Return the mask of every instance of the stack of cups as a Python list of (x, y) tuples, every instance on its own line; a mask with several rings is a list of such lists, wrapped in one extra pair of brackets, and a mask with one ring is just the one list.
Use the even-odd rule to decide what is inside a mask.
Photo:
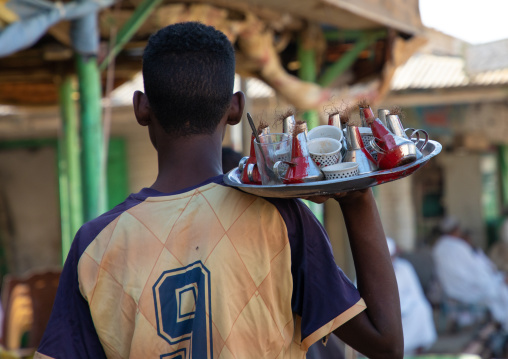
[(313, 160), (323, 172), (327, 180), (330, 179), (324, 169), (342, 162), (343, 152), (343, 133), (340, 128), (332, 125), (322, 125), (314, 128), (308, 132), (308, 147), (310, 155)]
[(308, 132), (308, 146), (310, 155), (313, 160), (321, 168), (335, 164), (342, 161), (342, 144), (343, 134), (340, 128), (330, 125), (322, 125), (314, 128)]

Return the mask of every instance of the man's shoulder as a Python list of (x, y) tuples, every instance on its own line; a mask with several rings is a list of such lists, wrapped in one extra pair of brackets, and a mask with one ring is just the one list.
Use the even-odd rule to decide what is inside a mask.
[(83, 224), (77, 233), (75, 239), (76, 243), (79, 247), (79, 253), (83, 253), (86, 248), (100, 233), (120, 216), (131, 208), (143, 202), (131, 194), (121, 203), (115, 206), (115, 207), (99, 216)]
[(260, 196), (244, 192), (241, 189), (227, 185), (223, 183), (219, 185), (214, 188), (221, 188), (230, 195), (227, 199), (229, 201), (235, 200), (232, 198), (240, 198), (247, 199), (251, 201), (257, 201), (271, 204), (275, 207), (280, 210), (297, 209), (301, 207), (301, 206), (305, 206), (301, 200), (296, 198), (269, 197)]
[(256, 210), (258, 219), (273, 217), (274, 213), (278, 213), (283, 220), (288, 228), (302, 228), (306, 227), (310, 229), (319, 229), (321, 232), (321, 225), (313, 213), (305, 203), (301, 199), (295, 198), (263, 197), (243, 192), (237, 188), (224, 185), (224, 189), (227, 193), (227, 195), (219, 190), (215, 195), (223, 196), (223, 201), (227, 206), (232, 205), (240, 207), (238, 203), (246, 202), (251, 203), (250, 208)]

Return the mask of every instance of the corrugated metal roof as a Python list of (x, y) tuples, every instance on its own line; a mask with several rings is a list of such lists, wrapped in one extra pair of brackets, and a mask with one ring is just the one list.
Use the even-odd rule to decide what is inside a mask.
[(501, 40), (467, 47), (465, 54), (467, 69), (468, 73), (479, 73), (481, 72), (498, 70), (508, 68), (508, 39)]
[(474, 84), (479, 85), (487, 86), (488, 85), (503, 85), (508, 84), (508, 68), (503, 69), (484, 72), (478, 74), (474, 76), (474, 81), (473, 79)]
[(391, 89), (396, 91), (407, 89), (424, 89), (465, 86), (469, 84), (469, 79), (464, 70), (464, 61), (462, 58), (446, 56), (440, 56), (425, 54), (419, 54), (412, 57), (402, 66), (397, 69), (392, 80)]
[(508, 68), (481, 72), (470, 76), (466, 71), (466, 64), (464, 58), (452, 56), (442, 56), (430, 54), (417, 54), (409, 59), (406, 63), (398, 68), (393, 77), (391, 84), (391, 90), (396, 91), (415, 89), (428, 89), (453, 88), (471, 86), (488, 86), (508, 84)]

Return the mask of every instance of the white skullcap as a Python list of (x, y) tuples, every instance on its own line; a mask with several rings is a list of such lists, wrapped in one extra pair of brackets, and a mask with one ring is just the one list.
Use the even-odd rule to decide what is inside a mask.
[(387, 242), (389, 251), (391, 256), (394, 256), (396, 252), (396, 246), (395, 242), (392, 238), (388, 237), (386, 238)]
[(449, 233), (451, 232), (459, 226), (459, 222), (458, 219), (452, 216), (447, 216), (441, 220), (440, 225), (439, 223), (439, 228), (442, 233)]

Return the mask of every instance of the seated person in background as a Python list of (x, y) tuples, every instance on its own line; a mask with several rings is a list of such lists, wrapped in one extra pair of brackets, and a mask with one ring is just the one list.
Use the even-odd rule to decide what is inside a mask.
[(420, 353), (429, 348), (435, 341), (437, 337), (436, 329), (434, 323), (432, 309), (430, 304), (425, 296), (417, 275), (411, 263), (407, 260), (398, 256), (398, 251), (395, 241), (391, 238), (387, 238), (388, 247), (390, 252), (398, 286), (401, 307), (402, 323), (404, 339), (404, 350), (405, 354)]
[[(405, 355), (422, 353), (432, 345), (437, 339), (437, 334), (433, 317), (432, 308), (425, 295), (416, 272), (411, 263), (406, 259), (399, 257), (399, 252), (394, 240), (388, 237), (387, 242), (393, 265), (397, 282), (401, 308), (403, 334), (404, 338), (404, 351)], [(311, 346), (307, 354), (307, 359), (337, 359), (344, 358), (343, 347), (336, 336), (331, 335), (325, 347), (319, 341)]]
[(492, 261), (497, 267), (498, 269), (508, 275), (508, 211), (505, 211), (505, 218), (501, 226), (499, 234), (499, 240), (492, 245), (489, 251), (489, 256)]
[(504, 277), (495, 267), (482, 250), (474, 246), (469, 236), (462, 231), (459, 221), (453, 217), (445, 217), (440, 224), (441, 235), (434, 246), (433, 251), (433, 257), (435, 262), (437, 275), (445, 294), (450, 298), (463, 303), (480, 304), (486, 305), (493, 317), (504, 329), (508, 329), (508, 289)]

